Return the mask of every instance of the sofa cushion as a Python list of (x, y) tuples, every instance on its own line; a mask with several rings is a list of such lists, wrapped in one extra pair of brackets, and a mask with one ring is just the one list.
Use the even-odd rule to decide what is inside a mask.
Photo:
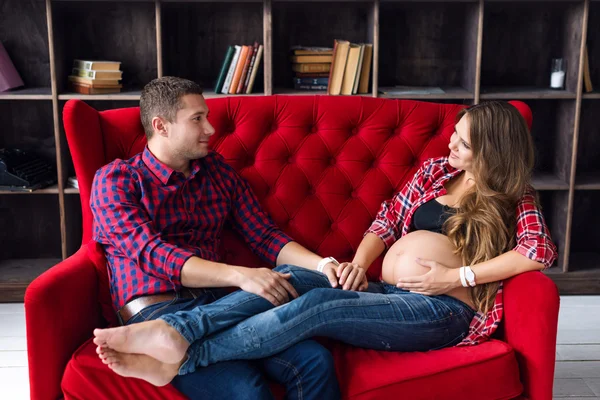
[(116, 374), (100, 361), (95, 351), (95, 345), (90, 338), (74, 353), (65, 370), (62, 381), (61, 386), (66, 400), (71, 399), (93, 399), (97, 400), (130, 399), (141, 398), (149, 400), (157, 399), (186, 399), (172, 386), (156, 387), (142, 380), (133, 378), (124, 378)]
[(386, 399), (405, 398), (413, 400), (424, 399), (448, 400), (477, 399), (511, 399), (521, 394), (523, 388), (519, 378), (519, 370), (513, 349), (507, 343), (496, 340), (491, 340), (480, 345), (469, 347), (454, 347), (428, 352), (396, 353), (362, 349), (338, 343), (333, 348), (334, 359), (344, 398), (365, 400), (370, 399)]

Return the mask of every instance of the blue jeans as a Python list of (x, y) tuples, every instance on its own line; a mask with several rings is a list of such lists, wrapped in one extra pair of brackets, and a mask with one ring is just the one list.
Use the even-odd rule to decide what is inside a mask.
[[(329, 351), (313, 340), (307, 340), (298, 343), (277, 354), (255, 361), (228, 361), (201, 368), (185, 375), (179, 375), (170, 383), (190, 399), (227, 399), (240, 400), (273, 399), (266, 377), (286, 387), (286, 399), (294, 400), (313, 399), (337, 399), (341, 397), (333, 363), (333, 359)], [(177, 297), (174, 301), (155, 304), (144, 309), (129, 320), (128, 324), (156, 319), (165, 314), (180, 312), (193, 309), (198, 310), (210, 306), (228, 293), (221, 289), (205, 289), (203, 294), (195, 299), (188, 299)]]
[(355, 292), (332, 288), (324, 274), (294, 266), (280, 266), (276, 270), (292, 273), (290, 282), (302, 296), (275, 309), (268, 301), (249, 293), (238, 291), (206, 307), (185, 312), (164, 315), (160, 317), (171, 325), (191, 344), (188, 350), (188, 358), (180, 368), (180, 374), (192, 373), (199, 366), (205, 366), (224, 361), (263, 358), (277, 353), (305, 339), (317, 336), (329, 337), (359, 347), (388, 351), (427, 351), (457, 345), (467, 334), (474, 312), (468, 305), (450, 296), (425, 296), (409, 292), (384, 283), (370, 283), (368, 292)]

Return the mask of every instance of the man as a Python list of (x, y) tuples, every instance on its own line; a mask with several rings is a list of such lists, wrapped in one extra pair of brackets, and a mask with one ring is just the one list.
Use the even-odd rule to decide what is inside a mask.
[[(263, 211), (249, 186), (217, 153), (208, 150), (208, 140), (215, 130), (207, 119), (209, 110), (198, 85), (190, 81), (173, 77), (163, 77), (152, 81), (144, 87), (140, 100), (141, 120), (149, 142), (144, 151), (129, 160), (116, 160), (99, 170), (94, 179), (90, 204), (94, 217), (94, 239), (103, 245), (110, 266), (111, 292), (114, 306), (123, 325), (155, 319), (164, 314), (193, 308), (213, 302), (226, 294), (221, 288), (234, 286), (263, 297), (276, 307), (299, 295), (288, 281), (290, 275), (264, 268), (251, 268), (220, 263), (218, 253), (221, 232), (227, 220), (241, 234), (254, 252), (273, 265), (293, 264), (315, 270), (319, 264), (334, 288), (339, 284), (335, 266), (301, 246), (277, 228)], [(277, 355), (258, 362), (237, 361), (218, 364), (175, 378), (171, 383), (190, 398), (260, 399), (272, 397), (262, 373), (286, 386), (288, 398), (334, 399), (340, 396), (331, 356), (323, 347), (313, 341), (305, 341)], [(345, 268), (342, 282), (353, 287), (353, 281), (365, 283), (364, 271)]]

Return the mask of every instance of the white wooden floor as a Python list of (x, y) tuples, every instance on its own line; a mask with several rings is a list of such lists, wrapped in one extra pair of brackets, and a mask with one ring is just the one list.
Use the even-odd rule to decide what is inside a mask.
[[(559, 325), (554, 393), (554, 399), (573, 399), (600, 400), (600, 296), (562, 296)], [(24, 400), (29, 398), (24, 309), (22, 304), (0, 304), (0, 388), (3, 399)]]

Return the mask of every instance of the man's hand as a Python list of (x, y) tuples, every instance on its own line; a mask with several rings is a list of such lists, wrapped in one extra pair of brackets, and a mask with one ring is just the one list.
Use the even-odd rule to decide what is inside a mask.
[(285, 274), (274, 271), (267, 268), (248, 268), (240, 267), (238, 270), (241, 274), (240, 282), (238, 286), (243, 290), (257, 295), (266, 299), (274, 305), (277, 306), (284, 304), (290, 300), (289, 295), (294, 298), (298, 298), (298, 293), (288, 281), (291, 276), (289, 273)]
[(336, 275), (339, 280), (339, 284), (343, 286), (343, 290), (364, 291), (368, 286), (368, 282), (366, 276), (366, 270), (359, 265), (355, 263), (344, 262), (340, 264), (337, 268)]

